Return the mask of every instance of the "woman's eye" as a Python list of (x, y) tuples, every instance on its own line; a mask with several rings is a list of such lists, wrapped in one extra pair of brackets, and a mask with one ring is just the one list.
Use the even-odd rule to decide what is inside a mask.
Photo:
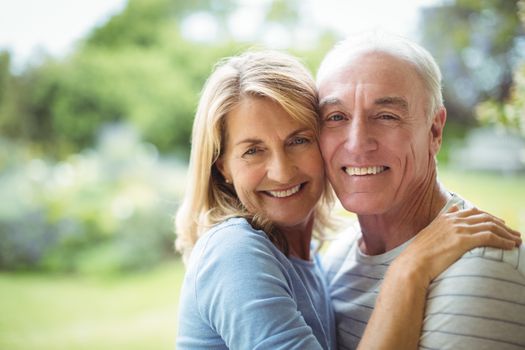
[(255, 155), (258, 151), (257, 148), (253, 147), (251, 148), (250, 148), (246, 151), (243, 153), (243, 156)]
[(251, 147), (247, 149), (242, 155), (244, 157), (248, 156), (252, 156), (256, 155), (259, 151), (260, 150), (256, 148), (258, 147)]
[(309, 142), (309, 139), (305, 137), (296, 137), (291, 140), (291, 142), (292, 144), (297, 145), (305, 144)]

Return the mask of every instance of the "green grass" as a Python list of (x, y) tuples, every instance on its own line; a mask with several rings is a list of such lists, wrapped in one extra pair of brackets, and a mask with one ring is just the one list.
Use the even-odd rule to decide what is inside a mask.
[(506, 176), (495, 173), (479, 173), (454, 171), (450, 169), (440, 167), (439, 178), (446, 188), (457, 193), (481, 209), (489, 212), (505, 220), (507, 224), (514, 228), (520, 230), (525, 236), (525, 174), (510, 176)]
[(56, 276), (29, 274), (0, 273), (0, 349), (16, 350), (21, 349), (59, 350), (64, 349), (128, 349), (173, 349), (176, 333), (176, 323), (178, 294), (183, 274), (183, 267), (181, 261), (166, 264), (152, 271), (133, 275), (101, 279), (97, 278)]

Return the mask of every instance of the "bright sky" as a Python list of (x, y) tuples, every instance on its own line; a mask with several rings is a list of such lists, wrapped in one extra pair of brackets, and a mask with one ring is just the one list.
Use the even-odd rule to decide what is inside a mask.
[[(6, 49), (11, 52), (17, 65), (21, 65), (29, 60), (32, 54), (41, 51), (57, 56), (63, 55), (74, 48), (74, 43), (83, 37), (94, 27), (103, 23), (112, 15), (119, 12), (125, 7), (127, 0), (0, 0), (0, 49)], [(439, 0), (406, 0), (402, 1), (382, 0), (369, 0), (365, 1), (349, 0), (303, 0), (301, 16), (303, 22), (299, 31), (305, 40), (315, 35), (315, 24), (333, 28), (344, 34), (375, 28), (380, 28), (410, 37), (414, 36), (419, 7), (432, 4)], [(256, 32), (262, 22), (260, 9), (268, 0), (239, 0), (240, 7), (232, 16), (230, 26), (240, 39), (255, 35), (262, 35), (264, 41), (278, 47), (287, 46), (292, 39), (278, 28), (266, 27), (264, 33)], [(206, 21), (206, 16), (200, 15), (192, 19), (186, 29), (189, 36), (213, 39), (214, 24)]]
[(120, 11), (126, 5), (126, 0), (0, 0), (0, 49), (8, 49), (13, 55), (15, 60), (19, 63), (27, 61), (32, 53), (40, 50), (53, 55), (62, 55), (72, 49), (75, 42), (84, 36), (95, 26), (105, 22), (111, 15)]

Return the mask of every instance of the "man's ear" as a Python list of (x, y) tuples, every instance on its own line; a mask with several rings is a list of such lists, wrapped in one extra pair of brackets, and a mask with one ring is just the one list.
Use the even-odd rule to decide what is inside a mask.
[(434, 114), (430, 131), (431, 135), (430, 142), (430, 151), (432, 156), (436, 156), (440, 149), (442, 143), (444, 127), (445, 126), (447, 113), (445, 107), (442, 107)]

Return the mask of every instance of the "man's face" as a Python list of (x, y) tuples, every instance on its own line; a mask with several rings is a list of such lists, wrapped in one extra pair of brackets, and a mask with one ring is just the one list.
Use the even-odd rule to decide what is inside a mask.
[(408, 63), (383, 53), (368, 53), (356, 57), (347, 66), (334, 70), (319, 83), (322, 126), (320, 145), (329, 179), (344, 208), (360, 215), (381, 214), (413, 204), (415, 196), (426, 191), (434, 181), (435, 167), (434, 156), (439, 149), (445, 116), (443, 110), (430, 122), (427, 116), (428, 98), (420, 77)]

